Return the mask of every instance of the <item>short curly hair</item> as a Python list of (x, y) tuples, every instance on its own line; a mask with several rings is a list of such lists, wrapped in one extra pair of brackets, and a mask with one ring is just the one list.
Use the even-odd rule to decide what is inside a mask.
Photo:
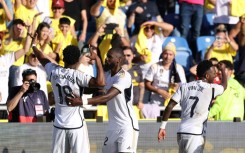
[(63, 55), (64, 57), (63, 59), (64, 63), (68, 65), (72, 65), (78, 62), (79, 60), (80, 54), (81, 54), (79, 49), (78, 47), (73, 45), (71, 45), (67, 46), (63, 51)]
[(204, 77), (207, 71), (210, 70), (210, 69), (213, 65), (211, 61), (207, 60), (203, 60), (205, 61), (200, 62), (197, 67), (197, 74), (198, 78), (200, 78)]

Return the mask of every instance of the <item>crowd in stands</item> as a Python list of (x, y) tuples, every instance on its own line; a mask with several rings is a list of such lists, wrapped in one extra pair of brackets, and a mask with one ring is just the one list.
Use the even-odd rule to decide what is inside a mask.
[[(166, 106), (169, 100), (180, 84), (196, 80), (196, 66), (200, 61), (217, 59), (217, 63), (224, 64), (229, 79), (227, 89), (222, 96), (213, 101), (209, 117), (218, 120), (232, 120), (235, 116), (244, 119), (245, 81), (245, 8), (240, 6), (245, 6), (245, 2), (241, 0), (232, 1), (228, 0), (109, 0), (12, 0), (0, 0), (0, 105), (6, 105), (14, 96), (11, 89), (24, 83), (23, 77), (27, 76), (22, 74), (28, 69), (35, 70), (36, 79), (49, 102), (49, 106), (53, 106), (52, 88), (43, 67), (39, 62), (30, 46), (30, 42), (27, 42), (27, 37), (33, 37), (37, 35), (36, 45), (47, 57), (58, 65), (64, 67), (63, 50), (70, 45), (76, 46), (81, 50), (80, 63), (77, 70), (95, 77), (96, 73), (95, 62), (89, 59), (89, 51), (82, 49), (89, 44), (100, 57), (104, 66), (108, 49), (115, 47), (120, 47), (124, 50), (125, 62), (123, 68), (131, 73), (134, 89), (134, 98), (133, 103), (143, 118), (157, 118), (160, 114), (160, 107)], [(191, 58), (187, 58), (182, 55), (186, 48), (178, 45), (176, 41), (164, 42), (169, 37), (183, 37), (187, 43)], [(203, 51), (198, 50), (197, 39), (205, 35), (210, 42)], [(10, 115), (18, 112), (13, 106), (7, 107)], [(179, 63), (178, 58), (193, 66), (190, 70), (185, 64)], [(219, 71), (217, 69), (217, 80), (221, 80)], [(83, 94), (89, 98), (97, 94)], [(45, 110), (49, 107), (45, 104)]]

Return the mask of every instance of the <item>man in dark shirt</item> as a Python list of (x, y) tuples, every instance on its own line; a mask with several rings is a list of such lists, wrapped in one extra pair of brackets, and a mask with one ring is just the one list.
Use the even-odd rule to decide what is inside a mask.
[(86, 35), (88, 23), (86, 7), (86, 2), (85, 4), (84, 0), (64, 0), (64, 4), (65, 8), (64, 15), (66, 15), (76, 20), (75, 25), (74, 24), (78, 40), (79, 41), (85, 42), (86, 38)]
[(138, 33), (140, 29), (141, 24), (147, 21), (153, 20), (157, 20), (159, 22), (163, 21), (158, 10), (158, 8), (155, 2), (150, 1), (146, 0), (138, 0), (138, 1), (132, 4), (129, 8), (127, 14), (129, 20), (128, 21), (128, 28), (132, 28), (133, 23), (135, 27), (133, 34), (138, 34)]
[(16, 86), (12, 88), (7, 101), (7, 108), (9, 112), (9, 122), (35, 122), (40, 121), (44, 119), (43, 116), (46, 116), (48, 121), (48, 114), (49, 106), (47, 98), (45, 94), (42, 90), (39, 90), (41, 85), (36, 82), (37, 76), (37, 74), (35, 70), (30, 69), (26, 69), (22, 74), (23, 80), (23, 85), (21, 86)]

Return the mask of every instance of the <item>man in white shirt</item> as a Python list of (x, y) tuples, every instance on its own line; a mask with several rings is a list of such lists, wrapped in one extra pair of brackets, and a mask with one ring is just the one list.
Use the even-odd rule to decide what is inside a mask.
[[(150, 101), (150, 105), (145, 105), (142, 110), (145, 117), (148, 118), (157, 118), (157, 116), (160, 116), (160, 110), (157, 110), (158, 106), (163, 106), (165, 101), (166, 100), (170, 98), (172, 96), (170, 90), (174, 90), (178, 87), (178, 83), (186, 83), (185, 71), (184, 71), (183, 67), (175, 62), (176, 49), (175, 44), (171, 42), (166, 45), (162, 52), (162, 61), (152, 64), (147, 73), (145, 77), (145, 88), (152, 92), (151, 93)], [(173, 89), (171, 89), (172, 85), (177, 86)]]
[(181, 121), (179, 129), (177, 133), (177, 139), (179, 147), (179, 152), (182, 153), (189, 152), (187, 153), (196, 152), (203, 152), (204, 147), (205, 143), (205, 139), (207, 124), (208, 115), (211, 103), (214, 98), (219, 95), (223, 93), (227, 86), (227, 77), (225, 73), (225, 69), (223, 65), (219, 65), (219, 69), (221, 70), (222, 76), (222, 81), (221, 85), (215, 84), (213, 82), (216, 75), (215, 66), (213, 66), (212, 62), (207, 60), (202, 61), (197, 67), (197, 75), (199, 80), (186, 83), (181, 85), (171, 99), (163, 114), (162, 123), (159, 130), (158, 137), (158, 141), (165, 139), (166, 135), (166, 130), (165, 132), (167, 121), (173, 108), (176, 104), (180, 104), (182, 110), (181, 115)]

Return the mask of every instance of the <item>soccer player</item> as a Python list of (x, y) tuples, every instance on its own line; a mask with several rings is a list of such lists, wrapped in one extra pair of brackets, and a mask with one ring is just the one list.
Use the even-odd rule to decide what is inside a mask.
[(88, 99), (81, 99), (80, 97), (72, 98), (68, 98), (72, 106), (78, 106), (86, 104), (97, 104), (107, 102), (108, 112), (109, 119), (108, 128), (102, 152), (105, 153), (135, 153), (136, 151), (139, 131), (138, 128), (138, 122), (135, 114), (133, 108), (132, 102), (133, 98), (132, 85), (131, 75), (121, 67), (125, 60), (122, 48), (112, 48), (108, 51), (107, 55), (105, 67), (110, 71), (105, 72), (106, 82), (106, 87), (105, 85), (106, 94)]
[(179, 147), (179, 153), (191, 153), (195, 152), (202, 153), (204, 148), (208, 115), (212, 99), (219, 95), (223, 93), (227, 86), (227, 77), (225, 73), (225, 69), (223, 65), (219, 65), (219, 69), (221, 70), (222, 74), (222, 81), (221, 85), (213, 84), (214, 79), (216, 75), (215, 67), (213, 65), (211, 61), (203, 60), (197, 67), (197, 75), (199, 80), (186, 83), (181, 85), (177, 91), (173, 96), (167, 106), (162, 119), (162, 123), (159, 130), (158, 137), (159, 142), (166, 137), (166, 130), (165, 132), (167, 121), (174, 106), (179, 103), (182, 109), (181, 114), (181, 121), (179, 129), (177, 133), (177, 139)]
[(95, 78), (92, 77), (76, 70), (77, 65), (79, 64), (80, 50), (75, 46), (70, 45), (65, 48), (63, 52), (64, 58), (65, 67), (64, 68), (55, 64), (51, 63), (49, 59), (47, 59), (43, 53), (37, 49), (34, 43), (32, 46), (33, 50), (38, 59), (45, 68), (50, 82), (51, 82), (55, 98), (55, 116), (53, 134), (53, 144), (52, 153), (70, 153), (70, 149), (74, 153), (90, 153), (90, 148), (87, 129), (86, 124), (84, 118), (83, 108), (79, 106), (73, 107), (69, 106), (66, 99), (67, 96), (72, 96), (72, 94), (78, 95), (82, 97), (83, 92), (85, 87), (100, 87), (104, 86), (104, 72), (102, 66), (101, 61), (97, 55), (90, 49), (90, 56), (91, 60), (95, 60), (97, 64), (97, 77)]

